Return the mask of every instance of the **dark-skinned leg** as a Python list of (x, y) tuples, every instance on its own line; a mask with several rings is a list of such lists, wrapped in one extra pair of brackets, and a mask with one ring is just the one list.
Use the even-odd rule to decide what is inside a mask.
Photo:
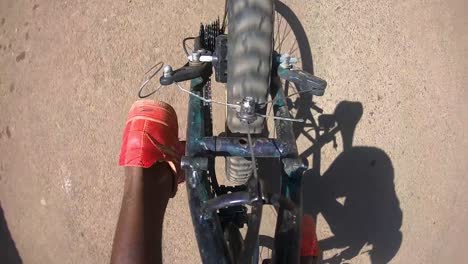
[(162, 238), (163, 220), (168, 201), (172, 197), (174, 178), (172, 171), (166, 162), (160, 162), (147, 169), (136, 167), (125, 167), (125, 181), (124, 192), (120, 214), (113, 243), (111, 259), (111, 264), (122, 264), (130, 263), (134, 264), (145, 263), (162, 263)]

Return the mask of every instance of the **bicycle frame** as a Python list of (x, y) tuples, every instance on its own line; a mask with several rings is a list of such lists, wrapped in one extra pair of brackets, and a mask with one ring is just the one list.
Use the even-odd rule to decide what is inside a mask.
[[(253, 140), (253, 152), (256, 157), (272, 157), (280, 159), (282, 164), (281, 183), (281, 195), (264, 194), (261, 199), (257, 199), (251, 194), (258, 191), (256, 184), (248, 184), (246, 192), (236, 192), (215, 197), (211, 190), (209, 174), (213, 175), (211, 164), (216, 156), (236, 156), (251, 157), (250, 149), (237, 138), (206, 136), (204, 120), (205, 112), (204, 102), (194, 96), (190, 96), (188, 114), (186, 155), (182, 160), (182, 165), (186, 173), (186, 183), (192, 219), (201, 257), (203, 263), (231, 263), (220, 222), (216, 214), (218, 209), (233, 205), (250, 204), (252, 208), (243, 252), (240, 260), (252, 259), (254, 248), (258, 246), (258, 237), (263, 203), (270, 203), (279, 206), (273, 253), (273, 263), (299, 263), (300, 257), (300, 244), (302, 209), (302, 198), (301, 189), (302, 175), (306, 168), (305, 164), (299, 157), (291, 122), (283, 120), (275, 120), (275, 128), (277, 135), (277, 139), (258, 138)], [(283, 87), (275, 71), (275, 75), (272, 79), (270, 91), (273, 102), (275, 116), (289, 118), (289, 112), (284, 99)], [(202, 97), (205, 85), (209, 82), (209, 77), (197, 77), (191, 81), (191, 92)], [(277, 65), (273, 65), (273, 69), (279, 69)]]

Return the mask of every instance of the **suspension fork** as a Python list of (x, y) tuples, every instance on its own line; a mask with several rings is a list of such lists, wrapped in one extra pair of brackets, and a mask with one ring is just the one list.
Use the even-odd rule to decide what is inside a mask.
[[(208, 181), (207, 171), (209, 167), (209, 155), (223, 154), (223, 156), (236, 155), (247, 156), (249, 152), (241, 151), (240, 147), (226, 139), (220, 139), (219, 143), (215, 138), (205, 138), (205, 130), (203, 106), (204, 102), (194, 96), (190, 96), (189, 103), (187, 134), (186, 155), (182, 161), (182, 165), (186, 172), (187, 190), (192, 219), (200, 253), (203, 263), (231, 263), (220, 222), (216, 215), (218, 206), (228, 201), (233, 202), (235, 197), (229, 196), (214, 198), (214, 194)], [(299, 157), (291, 122), (286, 120), (277, 119), (275, 125), (278, 138), (274, 141), (261, 141), (254, 150), (255, 154), (278, 157), (282, 160), (281, 191), (281, 196), (263, 197), (263, 201), (257, 199), (251, 200), (256, 195), (241, 195), (237, 197), (241, 203), (248, 204), (250, 198), (252, 205), (260, 210), (254, 210), (251, 218), (253, 222), (249, 222), (249, 228), (245, 246), (249, 248), (255, 246), (258, 235), (258, 224), (261, 218), (256, 216), (261, 213), (261, 207), (263, 203), (270, 203), (279, 206), (273, 254), (273, 263), (300, 263), (300, 247), (302, 208), (302, 196), (301, 189), (302, 175), (306, 168), (302, 161)], [(275, 116), (289, 118), (289, 113), (285, 100), (281, 83), (278, 78), (274, 76), (271, 91), (274, 101), (274, 108)], [(191, 92), (202, 97), (204, 87), (209, 80), (199, 76), (191, 81)], [(242, 252), (242, 259), (247, 260), (253, 251), (248, 250)], [(217, 144), (222, 142), (229, 144)]]
[[(205, 135), (205, 128), (203, 110), (203, 102), (196, 97), (190, 96), (189, 101), (187, 128), (186, 156), (182, 159), (182, 166), (185, 170), (186, 176), (186, 186), (189, 199), (189, 205), (196, 237), (201, 258), (203, 263), (230, 263), (228, 251), (223, 239), (223, 231), (217, 217), (215, 217), (216, 211), (206, 214), (203, 211), (202, 205), (206, 202), (214, 197), (205, 172), (208, 168), (208, 157), (198, 157), (194, 155), (198, 141), (202, 139)], [(191, 92), (195, 93), (202, 97), (204, 87), (209, 79), (207, 78), (198, 77), (191, 81)]]
[[(281, 184), (281, 195), (292, 202), (296, 210), (290, 210), (285, 206), (280, 206), (277, 218), (277, 223), (275, 233), (275, 238), (273, 254), (273, 263), (300, 263), (300, 247), (302, 211), (302, 176), (306, 169), (304, 162), (299, 157), (295, 138), (291, 122), (279, 119), (275, 120), (275, 127), (278, 139), (280, 145), (288, 147), (287, 151), (288, 155), (282, 157), (281, 161), (282, 165)], [(281, 81), (278, 76), (273, 76), (272, 80), (270, 93), (273, 100), (273, 108), (276, 116), (286, 118), (290, 118), (289, 111), (286, 102)]]

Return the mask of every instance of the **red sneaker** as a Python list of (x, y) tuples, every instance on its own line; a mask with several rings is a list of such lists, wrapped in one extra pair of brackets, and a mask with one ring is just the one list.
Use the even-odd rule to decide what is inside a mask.
[(134, 103), (131, 108), (128, 115), (124, 132), (122, 145), (119, 162), (119, 166), (130, 166), (148, 168), (158, 161), (167, 161), (177, 178), (177, 183), (184, 182), (184, 175), (183, 171), (180, 167), (180, 160), (185, 151), (184, 143), (179, 141), (178, 134), (178, 123), (177, 116), (174, 109), (167, 103), (151, 100), (139, 100)]
[(304, 214), (302, 220), (302, 229), (301, 252), (301, 256), (304, 257), (318, 257), (320, 252), (318, 244), (314, 220), (310, 215)]

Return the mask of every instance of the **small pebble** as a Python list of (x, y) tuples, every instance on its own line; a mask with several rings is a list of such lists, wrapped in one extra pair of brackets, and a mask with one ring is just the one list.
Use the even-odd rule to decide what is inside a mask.
[(19, 62), (25, 59), (26, 54), (24, 51), (22, 52), (21, 53), (17, 55), (16, 60), (16, 62)]
[(12, 134), (9, 126), (8, 125), (5, 129), (5, 133), (9, 139), (10, 138), (12, 137)]

